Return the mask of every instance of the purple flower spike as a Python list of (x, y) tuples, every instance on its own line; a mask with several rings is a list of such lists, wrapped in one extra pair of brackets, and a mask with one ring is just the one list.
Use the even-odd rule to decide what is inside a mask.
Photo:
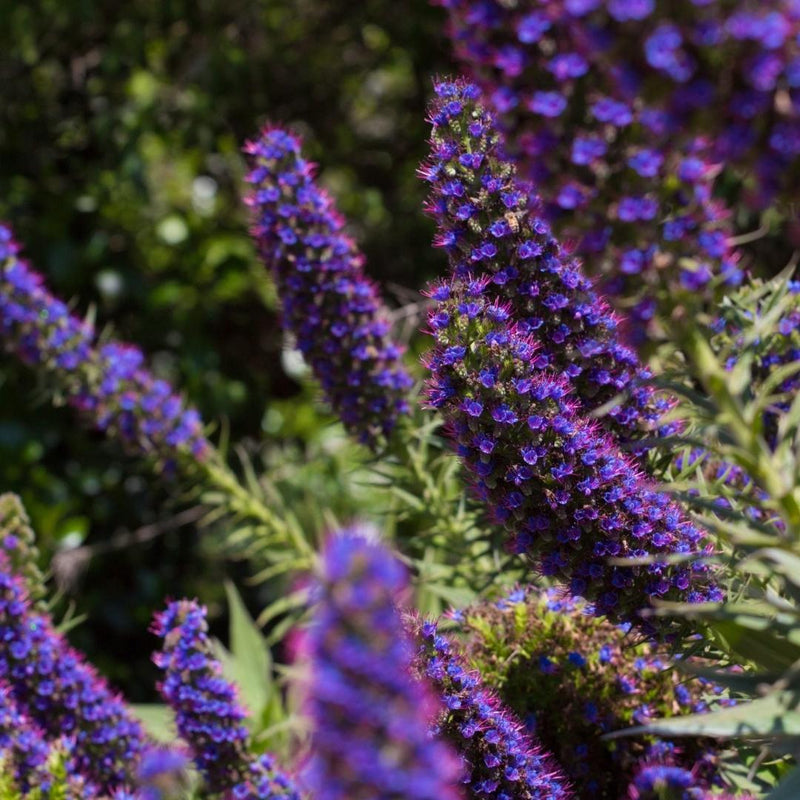
[[(770, 16), (765, 3), (697, 3), (687, 0), (670, 5), (646, 0), (555, 0), (537, 5), (490, 0), (437, 0), (448, 9), (455, 52), (499, 116), (508, 151), (543, 199), (542, 211), (562, 241), (573, 241), (593, 275), (601, 275), (611, 302), (631, 318), (637, 345), (663, 335), (655, 318), (699, 294), (706, 300), (743, 279), (737, 253), (729, 242), (733, 229), (730, 210), (713, 195), (714, 182), (724, 164), (734, 164), (750, 185), (754, 172), (759, 179), (756, 191), (766, 203), (780, 189), (792, 192), (800, 162), (800, 119), (788, 65), (800, 65), (796, 34), (800, 26), (800, 16), (790, 2)], [(779, 55), (758, 39), (736, 42), (726, 29), (726, 16), (747, 5), (754, 13), (743, 13), (745, 39), (771, 16), (786, 26)]]
[[(461, 279), (471, 275), (485, 282), (485, 296), (496, 301), (496, 313), (502, 315), (535, 340), (537, 348), (528, 355), (535, 370), (549, 370), (564, 376), (575, 388), (574, 399), (587, 413), (618, 399), (617, 403), (602, 420), (602, 424), (624, 443), (652, 434), (670, 404), (646, 383), (651, 375), (640, 363), (635, 353), (622, 343), (620, 321), (583, 273), (581, 263), (568, 255), (551, 234), (536, 197), (515, 176), (515, 167), (502, 154), (500, 137), (492, 114), (481, 104), (478, 87), (462, 81), (441, 81), (435, 85), (436, 97), (429, 112), (433, 124), (431, 156), (420, 172), (431, 188), (427, 209), (438, 225), (437, 242), (446, 249), (454, 277)], [(454, 181), (464, 188), (462, 198), (448, 194), (448, 188)]]
[(111, 790), (129, 782), (145, 740), (141, 727), (122, 701), (55, 629), (47, 615), (34, 611), (22, 580), (11, 572), (8, 559), (4, 553), (0, 553), (0, 679), (6, 682), (19, 709), (51, 739), (67, 736), (74, 740), (74, 761), (76, 770), (105, 790)]
[(477, 673), (468, 670), (447, 639), (439, 634), (435, 623), (413, 620), (412, 625), (419, 643), (415, 667), (419, 674), (429, 680), (442, 700), (442, 709), (437, 719), (435, 730), (452, 743), (461, 756), (465, 771), (464, 781), (470, 798), (477, 800), (484, 797), (512, 800), (569, 800), (574, 794), (556, 761), (525, 733), (522, 725), (482, 683)]
[(93, 326), (70, 313), (66, 305), (45, 288), (43, 278), (18, 256), (19, 246), (14, 242), (10, 228), (0, 224), (0, 327), (4, 348), (51, 379), (70, 404), (97, 428), (120, 440), (130, 449), (155, 458), (163, 465), (171, 465), (179, 459), (190, 463), (207, 455), (211, 447), (202, 433), (202, 423), (196, 410), (187, 408), (166, 382), (155, 378), (145, 367), (143, 354), (135, 347), (114, 342), (97, 343)]
[(405, 633), (396, 605), (407, 588), (407, 576), (401, 564), (382, 546), (365, 538), (360, 530), (347, 530), (329, 539), (324, 552), (324, 571), (318, 584), (319, 604), (302, 646), (303, 657), (309, 661), (311, 672), (307, 698), (308, 708), (315, 725), (312, 740), (312, 754), (306, 769), (306, 781), (314, 800), (372, 800), (376, 798), (403, 800), (454, 800), (461, 795), (456, 787), (460, 774), (458, 761), (444, 744), (432, 738), (429, 731), (437, 709), (424, 684), (414, 680), (410, 672), (414, 648)]
[[(707, 553), (702, 533), (673, 501), (653, 488), (615, 442), (581, 411), (568, 382), (560, 375), (533, 367), (537, 344), (529, 334), (506, 322), (506, 308), (493, 300), (488, 280), (465, 277), (433, 291), (433, 298), (441, 297), (430, 314), (447, 314), (450, 324), (434, 331), (435, 346), (427, 361), (432, 375), (427, 396), (431, 405), (442, 412), (477, 495), (509, 534), (509, 548), (532, 559), (544, 573), (567, 581), (571, 594), (592, 600), (599, 613), (644, 624), (638, 613), (659, 598), (695, 602), (722, 599), (722, 593), (710, 581), (708, 565), (696, 557)], [(611, 563), (611, 559), (622, 559), (652, 557), (655, 563), (632, 566)], [(484, 410), (476, 418), (463, 410), (465, 399), (478, 401)], [(663, 556), (690, 556), (688, 561), (672, 565)]]
[(237, 700), (237, 688), (223, 677), (221, 665), (215, 658), (206, 620), (206, 611), (197, 601), (184, 599), (170, 603), (164, 611), (155, 616), (152, 631), (163, 640), (162, 650), (153, 654), (154, 663), (166, 673), (157, 687), (164, 700), (175, 711), (178, 733), (190, 746), (195, 763), (203, 775), (209, 790), (237, 800), (270, 800), (274, 799), (299, 800), (293, 781), (275, 770), (267, 755), (255, 760), (249, 751), (249, 734), (244, 722), (247, 713)]
[(137, 800), (164, 800), (177, 794), (184, 782), (184, 775), (188, 762), (187, 755), (180, 749), (161, 746), (147, 748), (142, 755), (137, 774)]
[(317, 186), (312, 165), (301, 156), (300, 141), (280, 128), (266, 128), (258, 139), (245, 146), (253, 168), (246, 180), (255, 187), (245, 201), (254, 211), (253, 233), (262, 258), (274, 274), (282, 301), (284, 327), (296, 337), (298, 346), (321, 385), (326, 398), (349, 432), (371, 448), (391, 432), (399, 416), (409, 411), (406, 396), (413, 382), (401, 364), (401, 348), (388, 338), (390, 323), (376, 288), (364, 275), (363, 258), (352, 239), (343, 232), (344, 222), (329, 195)]

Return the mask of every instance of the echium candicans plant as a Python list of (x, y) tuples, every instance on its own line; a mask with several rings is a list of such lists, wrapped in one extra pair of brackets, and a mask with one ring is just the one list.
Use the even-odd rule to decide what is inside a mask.
[(575, 796), (563, 769), (535, 738), (524, 731), (522, 724), (509, 709), (504, 707), (495, 693), (484, 684), (480, 672), (470, 668), (453, 643), (440, 633), (435, 621), (410, 618), (409, 624), (418, 645), (414, 666), (416, 673), (431, 683), (441, 700), (441, 709), (436, 720), (435, 732), (452, 742), (461, 757), (465, 774), (464, 781), (469, 798), (493, 797), (526, 800), (568, 800)]
[(674, 661), (653, 644), (645, 641), (628, 624), (617, 625), (589, 613), (585, 603), (563, 596), (563, 591), (519, 588), (497, 601), (486, 600), (448, 615), (459, 624), (449, 635), (454, 642), (461, 642), (466, 663), (490, 685), (498, 686), (501, 700), (528, 724), (529, 729), (554, 755), (581, 796), (611, 800), (621, 798), (643, 763), (656, 762), (687, 770), (693, 775), (691, 787), (707, 790), (724, 779), (718, 744), (711, 739), (673, 740), (643, 736), (607, 741), (602, 736), (657, 718), (705, 712), (711, 706), (726, 707), (733, 703), (721, 688), (676, 669)]
[[(532, 366), (538, 342), (510, 323), (510, 310), (487, 292), (488, 277), (473, 279), (465, 276), (440, 283), (431, 293), (436, 303), (430, 316), (435, 345), (428, 358), (431, 377), (427, 400), (443, 414), (477, 497), (484, 503), (494, 521), (506, 528), (509, 549), (525, 556), (546, 575), (566, 581), (570, 593), (592, 600), (600, 614), (642, 622), (637, 613), (659, 599), (685, 600), (693, 603), (722, 598), (703, 556), (711, 551), (704, 534), (675, 502), (656, 490), (616, 442), (582, 411), (568, 380), (550, 370), (539, 370)], [(633, 565), (613, 560), (649, 558), (650, 563)]]
[(69, 737), (74, 743), (73, 757), (76, 771), (98, 786), (100, 791), (110, 791), (131, 783), (138, 757), (146, 741), (142, 728), (124, 702), (54, 627), (48, 616), (35, 608), (23, 578), (15, 574), (7, 555), (0, 551), (0, 679), (6, 683), (19, 710), (49, 738)]
[[(684, 14), (688, 26), (701, 26), (704, 10), (688, 0), (677, 8), (654, 3), (595, 2), (505, 3), (498, 0), (441, 0), (448, 10), (456, 55), (485, 92), (505, 132), (507, 149), (542, 197), (544, 214), (564, 241), (572, 239), (593, 274), (601, 274), (611, 301), (630, 315), (632, 333), (640, 344), (663, 334), (653, 314), (668, 312), (697, 293), (713, 298), (720, 284), (735, 285), (743, 277), (738, 255), (729, 240), (732, 232), (731, 211), (713, 194), (714, 182), (727, 156), (713, 146), (728, 130), (724, 124), (717, 129), (718, 137), (707, 135), (709, 126), (719, 124), (721, 116), (710, 120), (704, 100), (694, 111), (704, 122), (694, 126), (684, 118), (681, 100), (666, 106), (646, 96), (654, 83), (678, 94), (686, 87), (648, 67), (642, 48), (651, 19), (664, 23), (648, 46), (648, 53), (669, 47), (672, 15)], [(708, 63), (697, 86), (727, 87), (717, 74), (721, 65), (737, 61)]]
[(308, 667), (305, 705), (313, 726), (310, 757), (303, 772), (305, 784), (314, 800), (366, 800), (377, 797), (401, 800), (455, 800), (463, 796), (458, 786), (462, 777), (459, 761), (447, 745), (430, 734), (438, 709), (431, 688), (411, 674), (414, 646), (402, 622), (400, 605), (407, 600), (408, 578), (405, 568), (389, 550), (375, 540), (374, 530), (358, 526), (332, 534), (323, 549), (321, 570), (314, 584), (315, 605), (312, 621), (302, 637), (298, 651)]
[[(531, 356), (532, 368), (560, 374), (575, 386), (574, 400), (587, 414), (613, 402), (600, 422), (624, 444), (653, 434), (670, 403), (647, 383), (651, 375), (622, 337), (622, 321), (593, 287), (579, 263), (553, 236), (531, 187), (517, 179), (516, 168), (505, 155), (494, 115), (486, 106), (477, 86), (463, 81), (442, 80), (435, 83), (435, 97), (429, 110), (432, 125), (431, 156), (419, 172), (431, 189), (426, 209), (438, 224), (435, 243), (446, 251), (454, 278), (486, 277), (485, 294), (508, 307), (509, 319), (521, 333), (529, 334), (539, 346)], [(447, 313), (443, 310), (429, 321), (435, 329), (448, 326)]]
[(136, 347), (98, 337), (91, 323), (78, 317), (45, 287), (43, 277), (19, 256), (20, 247), (14, 240), (9, 227), (0, 223), (0, 328), (3, 338), (3, 348), (34, 368), (54, 384), (54, 390), (94, 426), (119, 440), (133, 451), (153, 458), (163, 466), (174, 466), (177, 459), (187, 466), (202, 460), (211, 448), (204, 436), (198, 411), (186, 407), (167, 382), (152, 375), (145, 366), (143, 354)]
[(284, 129), (267, 127), (258, 138), (245, 146), (252, 168), (246, 179), (253, 187), (245, 202), (253, 209), (252, 231), (262, 259), (274, 274), (282, 306), (284, 327), (294, 335), (299, 349), (308, 362), (330, 405), (353, 435), (368, 446), (375, 448), (394, 428), (399, 417), (408, 411), (407, 395), (412, 382), (401, 361), (402, 348), (389, 338), (391, 323), (376, 286), (364, 275), (363, 258), (354, 241), (344, 232), (344, 220), (335, 207), (332, 198), (316, 184), (313, 165), (302, 156), (299, 139)]
[(206, 788), (212, 793), (222, 793), (235, 800), (299, 800), (298, 790), (290, 777), (280, 771), (268, 755), (252, 755), (250, 735), (245, 722), (247, 711), (238, 700), (236, 686), (223, 677), (221, 664), (215, 657), (206, 619), (206, 610), (196, 601), (186, 599), (172, 602), (154, 618), (153, 632), (163, 640), (162, 647), (152, 658), (164, 675), (157, 687), (166, 704), (174, 711), (178, 733), (189, 746), (193, 760), (204, 778)]

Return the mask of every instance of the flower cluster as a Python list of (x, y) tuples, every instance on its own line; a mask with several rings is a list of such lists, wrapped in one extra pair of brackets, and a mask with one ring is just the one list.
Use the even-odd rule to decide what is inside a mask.
[(289, 778), (277, 772), (269, 758), (254, 759), (249, 753), (249, 734), (244, 722), (247, 715), (245, 709), (238, 703), (236, 687), (222, 676), (221, 665), (214, 657), (204, 609), (195, 601), (181, 600), (170, 603), (164, 611), (156, 615), (153, 626), (154, 633), (163, 639), (163, 649), (154, 654), (154, 662), (165, 674), (158, 688), (164, 700), (175, 712), (177, 731), (190, 746), (193, 758), (204, 777), (210, 792), (228, 792), (232, 800), (300, 800), (296, 788)]
[[(687, 600), (692, 603), (723, 598), (710, 579), (708, 567), (698, 556), (707, 551), (701, 532), (674, 501), (654, 489), (608, 435), (582, 413), (564, 376), (531, 367), (538, 347), (532, 337), (509, 324), (508, 308), (486, 297), (488, 279), (464, 279), (442, 284), (431, 293), (437, 304), (430, 314), (436, 344), (427, 361), (432, 375), (428, 391), (429, 403), (442, 412), (478, 497), (488, 508), (495, 521), (507, 528), (510, 549), (530, 557), (544, 573), (567, 581), (571, 594), (593, 600), (599, 613), (642, 622), (637, 613), (657, 598)], [(610, 559), (646, 558), (653, 563), (638, 565), (611, 563)], [(691, 558), (691, 563), (672, 563), (666, 556)]]
[[(504, 156), (493, 114), (481, 104), (479, 89), (470, 83), (441, 81), (435, 85), (436, 96), (429, 113), (432, 123), (431, 156), (420, 172), (431, 188), (427, 209), (437, 222), (437, 244), (447, 251), (454, 277), (487, 276), (485, 295), (503, 304), (520, 332), (534, 337), (538, 346), (531, 358), (532, 369), (552, 371), (564, 376), (575, 387), (574, 400), (586, 413), (615, 402), (601, 423), (623, 443), (651, 434), (670, 404), (647, 384), (651, 374), (641, 365), (635, 353), (622, 342), (620, 320), (583, 274), (581, 263), (568, 255), (551, 234), (537, 198), (516, 179), (516, 168)], [(450, 324), (443, 310), (429, 319), (434, 332)]]
[(253, 167), (246, 179), (255, 189), (245, 200), (254, 210), (253, 232), (262, 258), (274, 274), (282, 302), (284, 327), (296, 337), (297, 345), (319, 381), (327, 400), (350, 432), (372, 448), (393, 429), (399, 416), (408, 411), (406, 396), (412, 381), (400, 362), (401, 348), (388, 339), (390, 323), (376, 288), (364, 275), (363, 258), (352, 239), (343, 232), (344, 223), (330, 196), (315, 183), (313, 166), (302, 157), (298, 139), (280, 128), (266, 128), (258, 140), (248, 143), (245, 148)]
[(19, 710), (52, 741), (66, 735), (74, 741), (74, 765), (76, 771), (103, 789), (112, 789), (129, 782), (145, 740), (141, 727), (121, 700), (54, 628), (50, 618), (33, 608), (24, 581), (13, 573), (8, 557), (0, 551), (0, 680), (5, 681)]
[[(763, 105), (753, 98), (754, 92), (732, 74), (736, 92), (720, 74), (721, 64), (737, 73), (747, 60), (743, 55), (719, 59), (720, 38), (715, 35), (711, 49), (703, 40), (712, 28), (730, 42), (726, 23), (707, 18), (719, 15), (718, 4), (679, 3), (679, 9), (650, 2), (581, 2), (558, 0), (540, 8), (494, 0), (439, 0), (448, 8), (455, 51), (484, 89), (501, 118), (510, 150), (544, 199), (544, 210), (562, 240), (573, 239), (595, 274), (603, 274), (613, 302), (630, 313), (638, 341), (656, 333), (651, 320), (659, 302), (671, 304), (688, 292), (712, 293), (716, 283), (735, 284), (742, 278), (737, 255), (728, 242), (732, 225), (727, 208), (712, 196), (720, 161), (734, 156), (723, 140), (740, 135), (717, 109), (738, 106), (747, 109), (746, 124), (752, 127), (775, 98), (775, 85), (762, 95)], [(710, 60), (695, 72), (693, 82), (678, 81), (660, 66), (679, 53), (689, 41), (691, 49)], [(708, 97), (718, 91), (732, 93), (727, 99)], [(684, 33), (679, 32), (678, 16), (685, 18)], [(760, 151), (757, 147), (747, 149), (751, 159)], [(754, 42), (736, 41), (747, 50)], [(714, 99), (714, 118), (707, 115)]]
[(465, 638), (465, 657), (490, 685), (499, 686), (502, 700), (522, 718), (547, 749), (553, 752), (581, 796), (619, 800), (643, 762), (653, 761), (692, 771), (692, 786), (707, 790), (715, 782), (717, 771), (713, 744), (710, 740), (682, 739), (674, 743), (649, 737), (627, 737), (611, 742), (602, 740), (603, 734), (646, 723), (651, 719), (703, 712), (712, 696), (721, 704), (729, 703), (719, 688), (678, 673), (653, 645), (633, 638), (628, 626), (616, 626), (587, 612), (586, 604), (561, 597), (555, 590), (539, 594), (534, 590), (517, 590), (499, 602), (486, 602), (452, 614)]
[(301, 796), (293, 780), (278, 768), (273, 758), (266, 752), (249, 761), (243, 774), (242, 779), (232, 790), (230, 794), (231, 800), (300, 800)]
[(304, 775), (314, 800), (365, 800), (376, 797), (409, 800), (454, 800), (460, 796), (457, 785), (460, 774), (458, 761), (445, 745), (430, 736), (429, 729), (438, 710), (426, 686), (411, 676), (413, 645), (404, 630), (397, 604), (408, 586), (405, 570), (390, 552), (368, 538), (359, 528), (339, 532), (328, 540), (323, 555), (323, 571), (316, 586), (318, 600), (314, 617), (301, 645), (302, 658), (311, 664), (306, 703), (313, 722), (312, 754)]
[(0, 773), (7, 771), (13, 776), (14, 787), (23, 795), (50, 797), (52, 792), (59, 791), (58, 797), (64, 800), (84, 800), (96, 796), (96, 789), (74, 770), (74, 764), (67, 754), (73, 743), (63, 740), (53, 743), (47, 741), (44, 732), (19, 710), (8, 685), (0, 681)]
[(451, 742), (461, 756), (465, 772), (465, 782), (470, 798), (492, 797), (519, 800), (567, 800), (574, 795), (559, 765), (532, 738), (523, 732), (521, 723), (499, 702), (497, 696), (485, 687), (478, 673), (467, 669), (463, 660), (448, 640), (438, 632), (436, 623), (414, 620), (410, 623), (419, 645), (414, 667), (421, 677), (430, 681), (443, 703), (436, 724), (435, 731)]
[(189, 463), (207, 456), (210, 446), (203, 435), (201, 420), (196, 410), (186, 408), (167, 382), (156, 378), (146, 369), (142, 353), (136, 347), (115, 342), (98, 342), (92, 325), (71, 313), (65, 304), (46, 289), (42, 277), (18, 256), (19, 249), (8, 227), (0, 224), (0, 327), (4, 348), (51, 379), (65, 399), (96, 427), (119, 439), (132, 449), (153, 457), (167, 467), (184, 456)]

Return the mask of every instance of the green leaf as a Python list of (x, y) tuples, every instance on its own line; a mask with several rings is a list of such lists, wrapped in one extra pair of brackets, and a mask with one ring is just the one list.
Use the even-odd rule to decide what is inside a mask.
[(734, 619), (711, 622), (711, 627), (719, 633), (727, 642), (732, 650), (769, 671), (784, 672), (800, 659), (800, 647), (767, 631), (758, 629), (769, 625), (770, 619), (740, 616)]
[(134, 704), (130, 706), (132, 712), (141, 722), (147, 734), (158, 742), (165, 743), (173, 743), (178, 734), (175, 725), (173, 712), (168, 706), (161, 704)]
[(240, 688), (242, 700), (251, 712), (253, 721), (258, 723), (274, 689), (272, 682), (272, 662), (269, 650), (260, 631), (248, 613), (235, 586), (230, 582), (226, 582), (225, 586), (230, 616), (230, 651), (226, 666), (229, 676)]
[(756, 695), (760, 686), (773, 684), (780, 678), (782, 673), (768, 672), (734, 672), (698, 666), (695, 662), (681, 660), (675, 663), (676, 668), (682, 672), (688, 673), (712, 682), (733, 692), (752, 696)]
[(759, 738), (775, 736), (800, 736), (800, 712), (797, 708), (800, 699), (800, 695), (793, 691), (779, 691), (750, 702), (708, 713), (657, 720), (644, 726), (640, 726), (609, 734), (602, 738), (611, 739), (646, 733), (668, 736), (705, 736), (725, 738)]

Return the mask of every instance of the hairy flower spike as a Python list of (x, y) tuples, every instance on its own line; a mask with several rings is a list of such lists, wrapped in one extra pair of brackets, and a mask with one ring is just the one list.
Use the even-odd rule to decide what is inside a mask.
[(67, 401), (97, 428), (120, 440), (129, 448), (155, 458), (163, 465), (169, 466), (179, 459), (189, 463), (206, 456), (211, 447), (203, 436), (201, 421), (197, 411), (185, 408), (183, 402), (166, 382), (155, 378), (144, 366), (144, 356), (136, 347), (115, 342), (98, 342), (92, 325), (71, 314), (67, 306), (45, 288), (43, 278), (18, 256), (19, 249), (8, 227), (0, 223), (0, 328), (4, 348), (51, 379)]
[(235, 800), (298, 800), (297, 790), (290, 779), (276, 771), (267, 756), (255, 760), (249, 751), (249, 734), (244, 722), (247, 713), (237, 700), (237, 688), (223, 677), (221, 665), (215, 658), (206, 620), (206, 611), (197, 601), (184, 599), (170, 603), (164, 611), (155, 616), (152, 631), (163, 640), (163, 649), (153, 655), (154, 664), (164, 671), (164, 677), (157, 687), (164, 700), (175, 712), (178, 732), (191, 748), (194, 760), (211, 792), (223, 793)]
[[(538, 347), (531, 355), (531, 365), (538, 370), (550, 370), (564, 376), (575, 388), (574, 399), (587, 413), (619, 399), (601, 423), (624, 443), (652, 434), (670, 404), (646, 383), (651, 376), (631, 349), (622, 343), (619, 318), (596, 293), (578, 261), (568, 256), (551, 234), (537, 201), (528, 188), (517, 180), (515, 167), (504, 157), (493, 115), (481, 104), (478, 87), (468, 83), (441, 81), (435, 85), (436, 97), (429, 112), (433, 124), (431, 156), (421, 172), (432, 188), (427, 208), (438, 225), (437, 243), (446, 249), (455, 278), (475, 276), (486, 280), (486, 296), (503, 304), (503, 312), (521, 331), (534, 337)], [(432, 328), (446, 323), (442, 317), (433, 317)]]
[(7, 555), (0, 551), (0, 679), (6, 682), (19, 709), (51, 739), (67, 736), (74, 740), (74, 760), (77, 771), (103, 788), (113, 789), (129, 781), (145, 739), (140, 725), (121, 700), (55, 629), (47, 616), (33, 609), (23, 580), (13, 573)]
[[(508, 547), (531, 558), (544, 573), (567, 581), (571, 594), (593, 600), (598, 613), (643, 623), (638, 613), (658, 598), (694, 602), (721, 599), (723, 594), (709, 580), (709, 566), (696, 557), (705, 553), (703, 535), (675, 502), (653, 488), (613, 440), (582, 412), (565, 377), (533, 366), (538, 345), (529, 334), (506, 322), (507, 309), (493, 300), (487, 278), (477, 280), (465, 276), (433, 290), (432, 321), (438, 314), (448, 318), (446, 326), (431, 325), (436, 345), (427, 359), (431, 374), (428, 396), (430, 404), (442, 412), (478, 497), (510, 535)], [(654, 557), (654, 563), (637, 566), (614, 564), (609, 560)], [(688, 556), (683, 563), (670, 563), (665, 557)]]
[(266, 128), (259, 139), (245, 146), (253, 168), (246, 180), (255, 187), (245, 202), (254, 209), (253, 233), (262, 258), (274, 273), (282, 303), (284, 327), (296, 337), (297, 345), (319, 381), (328, 401), (350, 433), (372, 448), (393, 429), (399, 416), (408, 412), (407, 394), (413, 382), (401, 364), (401, 348), (388, 338), (390, 323), (376, 288), (363, 273), (363, 257), (352, 240), (343, 232), (344, 222), (329, 195), (315, 184), (313, 166), (301, 156), (299, 140), (280, 128)]
[(316, 800), (371, 800), (378, 797), (399, 800), (454, 800), (460, 796), (456, 787), (460, 774), (458, 761), (445, 745), (428, 734), (437, 709), (425, 685), (411, 676), (413, 647), (404, 631), (397, 606), (408, 586), (405, 570), (392, 554), (355, 528), (330, 537), (323, 555), (324, 569), (317, 586), (319, 602), (302, 646), (303, 657), (310, 665), (307, 706), (315, 725), (306, 779), (311, 795)]
[(620, 800), (643, 761), (660, 762), (693, 771), (693, 786), (709, 788), (717, 781), (718, 761), (712, 740), (685, 738), (672, 742), (652, 737), (627, 737), (608, 743), (602, 735), (656, 719), (705, 711), (713, 697), (719, 705), (731, 704), (718, 687), (680, 672), (653, 645), (635, 637), (627, 625), (618, 626), (589, 613), (585, 603), (570, 600), (554, 589), (543, 593), (519, 588), (498, 602), (486, 602), (451, 614), (463, 636), (466, 661), (490, 684), (499, 686), (502, 701), (524, 720), (546, 748), (554, 753), (579, 795), (602, 800)]
[(437, 719), (435, 730), (452, 743), (462, 759), (468, 796), (477, 800), (482, 797), (509, 798), (516, 800), (567, 800), (574, 795), (559, 766), (532, 738), (524, 733), (521, 724), (483, 684), (478, 673), (470, 670), (448, 640), (438, 632), (436, 623), (414, 620), (410, 622), (419, 646), (414, 666), (420, 676), (430, 681), (442, 701), (442, 708)]
[[(758, 41), (735, 41), (726, 27), (724, 4), (683, 1), (676, 4), (554, 1), (535, 8), (529, 3), (510, 4), (499, 0), (438, 0), (448, 9), (455, 50), (500, 115), (510, 152), (543, 197), (543, 210), (562, 241), (574, 239), (590, 270), (605, 277), (605, 287), (615, 305), (631, 315), (637, 342), (659, 334), (653, 315), (697, 294), (713, 297), (718, 284), (734, 285), (743, 278), (737, 255), (728, 241), (732, 230), (729, 210), (711, 193), (722, 162), (758, 160), (762, 192), (769, 193), (777, 152), (767, 154), (763, 136), (753, 135), (757, 127), (775, 125), (774, 134), (800, 124), (788, 96), (780, 103), (781, 92), (795, 92), (784, 76), (764, 91), (747, 86), (748, 52), (765, 46)], [(797, 162), (800, 137), (788, 132), (781, 140), (796, 152), (780, 162)], [(739, 2), (727, 6), (752, 6), (754, 31), (766, 12), (763, 4)], [(792, 18), (790, 29), (798, 30), (798, 13), (787, 2), (776, 16)], [(786, 36), (780, 63), (788, 67), (788, 50), (798, 51), (793, 36)], [(635, 14), (618, 13), (621, 5), (638, 7)], [(777, 54), (767, 49), (762, 55), (771, 66)], [(787, 189), (795, 184), (785, 180), (797, 167), (780, 177)], [(739, 118), (732, 125), (728, 112)]]

